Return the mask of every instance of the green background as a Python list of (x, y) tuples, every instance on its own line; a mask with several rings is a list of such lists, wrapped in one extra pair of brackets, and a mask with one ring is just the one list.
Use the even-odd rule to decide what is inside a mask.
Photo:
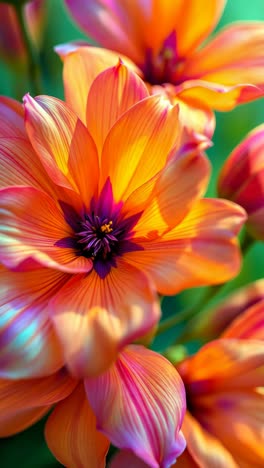
[[(213, 139), (214, 146), (207, 153), (212, 163), (213, 173), (208, 192), (209, 196), (215, 196), (215, 184), (218, 172), (223, 162), (231, 151), (251, 129), (264, 122), (264, 100), (241, 106), (230, 113), (216, 113), (217, 126)], [(54, 45), (85, 37), (73, 23), (69, 17), (61, 0), (47, 0), (47, 18), (41, 55), (44, 74), (44, 93), (63, 98), (62, 76), (61, 78), (62, 66), (60, 60), (53, 51)], [(23, 468), (40, 468), (62, 466), (54, 460), (46, 447), (43, 437), (43, 431), (44, 421), (41, 421), (32, 428), (14, 437), (0, 441), (0, 463), (2, 468), (16, 467)], [(227, 5), (217, 29), (233, 21), (240, 20), (264, 20), (263, 0), (230, 0)], [(244, 262), (242, 270), (239, 276), (227, 285), (223, 294), (230, 290), (263, 276), (264, 254), (263, 244), (257, 242), (249, 252)], [(11, 72), (4, 63), (0, 61), (0, 94), (11, 96), (21, 100), (22, 96), (30, 90), (26, 80)], [(164, 299), (163, 304), (164, 317), (168, 317), (184, 307), (190, 306), (201, 292), (196, 290), (187, 290), (176, 297)], [(172, 342), (177, 330), (173, 329), (156, 340), (154, 347), (159, 350), (163, 349)]]

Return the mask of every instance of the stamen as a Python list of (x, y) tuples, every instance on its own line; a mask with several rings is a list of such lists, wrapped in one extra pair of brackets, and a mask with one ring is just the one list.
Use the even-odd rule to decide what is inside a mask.
[(103, 224), (100, 228), (103, 233), (109, 233), (113, 231), (113, 228), (111, 227), (113, 223), (112, 221), (108, 221), (110, 222), (108, 223)]

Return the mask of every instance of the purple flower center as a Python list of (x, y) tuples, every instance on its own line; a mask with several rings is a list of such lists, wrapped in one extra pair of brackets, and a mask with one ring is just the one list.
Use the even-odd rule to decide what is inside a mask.
[(134, 233), (133, 229), (141, 216), (141, 212), (135, 214), (131, 216), (123, 216), (122, 211), (123, 202), (115, 203), (112, 190), (111, 182), (108, 178), (99, 196), (95, 197), (91, 200), (90, 207), (81, 214), (76, 213), (72, 207), (64, 202), (59, 202), (63, 211), (65, 219), (72, 229), (74, 234), (70, 237), (64, 238), (56, 242), (56, 245), (62, 248), (74, 248), (77, 256), (83, 256), (89, 258), (93, 261), (94, 269), (102, 279), (109, 273), (112, 267), (116, 267), (116, 257), (121, 256), (128, 252), (142, 250), (142, 247), (135, 242), (133, 238)]
[(123, 234), (122, 230), (114, 225), (112, 220), (110, 220), (106, 217), (101, 217), (92, 213), (91, 215), (85, 214), (84, 219), (80, 224), (81, 224), (82, 231), (76, 233), (81, 249), (92, 258), (100, 257), (105, 260), (109, 254), (117, 249), (119, 240), (121, 240)]

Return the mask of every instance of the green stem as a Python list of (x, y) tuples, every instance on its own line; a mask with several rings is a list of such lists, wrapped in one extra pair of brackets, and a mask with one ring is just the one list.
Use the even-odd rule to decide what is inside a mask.
[(197, 314), (197, 312), (203, 309), (211, 299), (217, 295), (220, 290), (225, 285), (224, 284), (208, 287), (205, 293), (197, 303), (194, 308), (188, 308), (181, 311), (176, 315), (165, 320), (161, 322), (158, 328), (156, 335), (159, 335), (188, 319), (188, 320)]
[(39, 67), (39, 58), (33, 46), (29, 35), (27, 29), (23, 13), (23, 5), (19, 4), (15, 6), (18, 20), (20, 27), (23, 41), (25, 45), (27, 53), (27, 71), (28, 77), (30, 84), (32, 93), (35, 95), (41, 94), (40, 76)]

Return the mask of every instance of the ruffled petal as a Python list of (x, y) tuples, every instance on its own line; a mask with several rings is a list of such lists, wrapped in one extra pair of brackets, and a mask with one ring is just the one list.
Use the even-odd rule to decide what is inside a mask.
[(106, 137), (109, 131), (121, 115), (136, 103), (149, 95), (148, 91), (144, 83), (139, 76), (128, 68), (121, 62), (121, 61), (114, 67), (110, 68), (99, 74), (92, 84), (89, 92), (87, 104), (87, 126), (97, 146), (100, 155)]
[(1, 224), (0, 229), (1, 236), (0, 243), (0, 257), (5, 266), (9, 268), (14, 268), (27, 259), (33, 258), (43, 265), (48, 267), (60, 269), (62, 271), (71, 273), (89, 271), (92, 266), (92, 261), (82, 256), (77, 256), (74, 248), (63, 244), (63, 240), (74, 236), (72, 229), (65, 220), (62, 212), (53, 199), (43, 192), (31, 187), (13, 187), (0, 190), (0, 220)]
[(98, 428), (108, 437), (115, 446), (131, 450), (152, 468), (169, 468), (183, 451), (185, 447), (185, 441), (180, 430), (186, 407), (184, 385), (174, 367), (162, 356), (141, 346), (130, 345), (120, 354), (116, 363), (105, 373), (98, 377), (85, 379), (85, 388), (90, 403), (96, 415)]
[(143, 274), (120, 259), (107, 275), (102, 279), (94, 270), (87, 276), (78, 276), (69, 281), (65, 287), (61, 289), (50, 305), (52, 317), (59, 337), (63, 346), (67, 364), (73, 374), (79, 377), (99, 374), (108, 368), (116, 358), (118, 351), (128, 343), (147, 333), (158, 322), (160, 315), (160, 310), (156, 300), (156, 296), (147, 278)]
[[(213, 436), (205, 429), (187, 412), (184, 419), (183, 426), (183, 431), (187, 444), (187, 450), (192, 458), (193, 464), (189, 465), (182, 464), (180, 456), (179, 461), (179, 467), (186, 468), (195, 468), (196, 466), (206, 468), (240, 468), (233, 459), (231, 454), (224, 446), (218, 438)], [(178, 463), (174, 466), (177, 468)]]
[(96, 418), (87, 400), (84, 390), (83, 385), (79, 384), (78, 386), (70, 396), (58, 404), (50, 416), (46, 424), (45, 433), (45, 437), (49, 448), (55, 457), (65, 466), (72, 468), (83, 468), (87, 467), (98, 468), (105, 468), (105, 459), (109, 446), (107, 438), (96, 429)]
[(68, 276), (54, 270), (42, 269), (20, 273), (10, 272), (1, 266), (0, 271), (1, 292), (0, 311), (0, 377), (5, 378), (20, 378), (36, 377), (48, 375), (56, 371), (64, 364), (62, 351), (54, 330), (53, 325), (49, 318), (47, 306), (50, 299), (66, 281)]
[[(56, 51), (63, 60), (63, 74), (65, 97), (67, 103), (84, 123), (86, 123), (87, 105), (87, 99), (91, 85), (97, 76), (103, 71), (110, 67), (115, 66), (120, 58), (131, 69), (140, 73), (136, 66), (128, 59), (113, 51), (96, 47), (92, 47), (84, 44), (80, 45), (73, 43), (69, 43), (55, 47)], [(78, 74), (75, 73), (76, 69), (78, 69)]]
[[(264, 39), (264, 26), (262, 22), (251, 22), (239, 23), (228, 26), (217, 35), (209, 43), (194, 54), (187, 63), (184, 69), (184, 73), (191, 78), (195, 78), (228, 86), (232, 86), (241, 84), (252, 84), (256, 85), (262, 89), (262, 95), (264, 92), (264, 84), (263, 73), (264, 59), (263, 55)], [(243, 92), (238, 101), (243, 102), (246, 97)]]
[(0, 96), (0, 137), (7, 137), (5, 138), (17, 137), (27, 139), (24, 123), (24, 112), (22, 104), (8, 97)]
[(160, 238), (152, 240), (150, 231), (149, 238), (144, 239), (135, 237), (135, 241), (142, 245), (143, 250), (126, 253), (126, 260), (138, 268), (150, 274), (160, 294), (174, 294), (182, 289), (202, 285), (216, 284), (227, 281), (238, 273), (241, 263), (241, 259), (236, 237), (245, 219), (245, 213), (243, 209), (231, 202), (215, 199), (202, 199), (194, 205), (189, 213), (180, 224)]
[(57, 373), (45, 378), (13, 381), (0, 379), (0, 432), (1, 436), (6, 436), (14, 434), (28, 427), (48, 411), (51, 405), (65, 398), (72, 392), (76, 385), (76, 381), (71, 378), (64, 369), (60, 369)]
[[(204, 195), (207, 185), (210, 173), (210, 164), (208, 159), (200, 152), (194, 148), (188, 153), (181, 156), (171, 160), (164, 170), (160, 174), (147, 203), (142, 215), (134, 229), (136, 237), (142, 237), (146, 240), (155, 239), (174, 227), (182, 221), (182, 220), (191, 209), (193, 204)], [(131, 195), (125, 208), (129, 209), (129, 205), (136, 204), (139, 193), (137, 192)]]
[(124, 200), (137, 188), (149, 180), (163, 168), (170, 152), (175, 146), (180, 136), (180, 129), (178, 117), (178, 107), (170, 105), (168, 100), (162, 96), (153, 96), (143, 100), (136, 104), (124, 114), (120, 118), (110, 131), (107, 137), (103, 148), (102, 159), (102, 173), (101, 186), (109, 176), (112, 183), (115, 198)]
[(54, 183), (60, 186), (77, 191), (85, 204), (89, 204), (92, 196), (94, 195), (98, 182), (98, 159), (96, 147), (88, 131), (78, 118), (65, 103), (55, 98), (44, 96), (40, 96), (34, 99), (27, 95), (24, 97), (25, 111), (25, 119), (27, 131), (32, 144), (49, 176)]

